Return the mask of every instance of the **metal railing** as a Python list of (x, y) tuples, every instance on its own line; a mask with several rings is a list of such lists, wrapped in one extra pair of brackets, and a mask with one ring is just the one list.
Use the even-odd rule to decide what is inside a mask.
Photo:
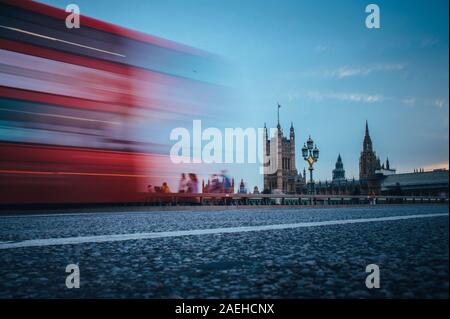
[(432, 203), (448, 203), (448, 197), (430, 196), (386, 196), (380, 195), (376, 196), (360, 195), (314, 195), (292, 194), (240, 194), (218, 193), (200, 193), (196, 194), (178, 193), (152, 193), (146, 195), (145, 203), (156, 205), (246, 205), (290, 205), (303, 206), (326, 205), (366, 205), (389, 204), (409, 204)]

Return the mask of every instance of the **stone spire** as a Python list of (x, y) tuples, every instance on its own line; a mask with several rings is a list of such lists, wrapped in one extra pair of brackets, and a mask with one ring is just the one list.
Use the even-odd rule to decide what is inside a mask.
[(291, 122), (290, 133), (290, 138), (293, 139), (294, 139), (295, 135), (293, 124), (293, 122)]
[(369, 133), (368, 122), (366, 119), (365, 138), (364, 136), (363, 149), (365, 151), (372, 151), (372, 143), (371, 138)]
[(373, 150), (372, 141), (369, 132), (368, 123), (366, 119), (365, 133), (363, 145), (363, 149), (360, 156), (360, 180), (365, 180), (373, 178), (376, 170), (381, 168), (380, 162), (376, 155), (376, 154)]
[(263, 128), (264, 134), (264, 138), (266, 142), (268, 139), (268, 131), (266, 125), (266, 123), (264, 123), (264, 130)]

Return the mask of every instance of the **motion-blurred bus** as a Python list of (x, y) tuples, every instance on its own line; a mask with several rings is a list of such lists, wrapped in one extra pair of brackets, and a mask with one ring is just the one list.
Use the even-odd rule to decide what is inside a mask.
[(215, 84), (213, 71), (217, 59), (203, 51), (83, 16), (80, 20), (80, 28), (67, 29), (65, 20), (69, 12), (32, 1), (16, 0), (0, 0), (0, 205), (50, 203), (111, 203), (143, 201), (148, 185), (159, 185), (165, 181), (171, 183), (180, 173), (170, 168), (168, 139), (170, 128), (183, 125), (206, 114), (208, 107), (220, 92), (219, 86)]

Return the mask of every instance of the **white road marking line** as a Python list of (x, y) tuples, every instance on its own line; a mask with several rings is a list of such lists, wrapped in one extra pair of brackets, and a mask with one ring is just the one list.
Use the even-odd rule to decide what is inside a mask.
[(449, 213), (438, 213), (436, 214), (423, 214), (383, 217), (375, 218), (350, 219), (313, 222), (307, 222), (271, 225), (249, 226), (221, 228), (205, 229), (187, 230), (160, 232), (122, 234), (120, 234), (59, 238), (36, 239), (10, 243), (0, 243), (0, 249), (7, 249), (29, 247), (36, 247), (58, 245), (80, 244), (87, 243), (97, 243), (121, 241), (176, 237), (198, 235), (223, 234), (258, 231), (292, 229), (297, 228), (336, 225), (388, 221), (393, 221), (420, 218), (425, 218), (449, 216)]

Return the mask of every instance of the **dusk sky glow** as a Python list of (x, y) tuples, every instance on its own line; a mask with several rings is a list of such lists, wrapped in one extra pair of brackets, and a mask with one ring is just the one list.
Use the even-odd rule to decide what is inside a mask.
[[(381, 11), (381, 29), (366, 29), (364, 22), (366, 17), (365, 8), (370, 1), (356, 1), (196, 0), (122, 1), (100, 0), (78, 0), (74, 1), (46, 0), (41, 2), (64, 9), (70, 2), (80, 6), (81, 14), (181, 43), (210, 52), (221, 57), (230, 66), (231, 75), (226, 84), (236, 90), (236, 98), (228, 111), (234, 115), (218, 123), (208, 123), (217, 127), (262, 127), (266, 121), (268, 126), (276, 127), (278, 102), (282, 105), (280, 112), (281, 124), (287, 135), (292, 120), (296, 131), (297, 169), (302, 171), (306, 164), (299, 153), (303, 143), (311, 135), (320, 149), (322, 155), (316, 165), (315, 176), (321, 180), (330, 179), (339, 152), (342, 157), (347, 178), (358, 177), (358, 161), (364, 135), (365, 121), (368, 120), (375, 151), (384, 162), (388, 156), (392, 166), (400, 172), (409, 172), (416, 168), (448, 168), (449, 148), (449, 126), (448, 1), (376, 1)], [(244, 178), (250, 188), (262, 185), (262, 176), (258, 174), (258, 165), (251, 168), (237, 168), (233, 173), (236, 179)]]

